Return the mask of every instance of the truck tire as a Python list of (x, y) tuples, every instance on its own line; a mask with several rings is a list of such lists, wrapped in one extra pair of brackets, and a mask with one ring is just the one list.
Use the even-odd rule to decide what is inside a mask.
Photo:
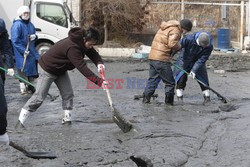
[(43, 42), (39, 43), (36, 47), (36, 48), (38, 52), (41, 56), (47, 51), (48, 51), (53, 44), (45, 42)]

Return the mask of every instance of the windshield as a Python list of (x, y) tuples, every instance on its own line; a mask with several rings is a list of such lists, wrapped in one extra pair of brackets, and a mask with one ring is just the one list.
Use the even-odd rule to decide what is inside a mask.
[(47, 21), (67, 28), (68, 27), (67, 16), (61, 5), (55, 4), (43, 3), (41, 3), (37, 5), (37, 16), (42, 19)]

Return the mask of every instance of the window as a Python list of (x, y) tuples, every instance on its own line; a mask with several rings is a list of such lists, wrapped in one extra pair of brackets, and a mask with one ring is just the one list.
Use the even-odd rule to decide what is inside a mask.
[(38, 4), (37, 7), (37, 16), (42, 19), (55, 24), (60, 26), (67, 27), (68, 27), (67, 17), (66, 14), (63, 9), (62, 6), (54, 4)]

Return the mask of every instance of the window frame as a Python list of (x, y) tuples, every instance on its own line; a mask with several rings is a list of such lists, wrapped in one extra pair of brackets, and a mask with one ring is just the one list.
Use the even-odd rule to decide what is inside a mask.
[[(67, 28), (69, 27), (68, 18), (67, 12), (65, 10), (63, 5), (55, 3), (54, 3), (38, 2), (36, 6), (36, 16), (40, 19), (56, 25), (59, 26), (66, 28)], [(41, 10), (37, 10), (43, 5), (50, 5), (57, 6), (61, 8), (64, 14), (65, 18), (65, 22), (66, 22), (65, 26), (57, 23), (51, 20), (43, 18), (39, 13), (38, 15), (38, 11), (39, 11)], [(54, 16), (49, 16), (52, 17)]]

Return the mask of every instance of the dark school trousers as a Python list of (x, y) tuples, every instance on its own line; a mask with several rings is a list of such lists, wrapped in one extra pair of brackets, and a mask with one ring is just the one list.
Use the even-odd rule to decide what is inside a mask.
[(4, 93), (4, 86), (2, 78), (0, 76), (0, 135), (4, 135), (2, 134), (6, 133), (7, 121), (7, 105)]

